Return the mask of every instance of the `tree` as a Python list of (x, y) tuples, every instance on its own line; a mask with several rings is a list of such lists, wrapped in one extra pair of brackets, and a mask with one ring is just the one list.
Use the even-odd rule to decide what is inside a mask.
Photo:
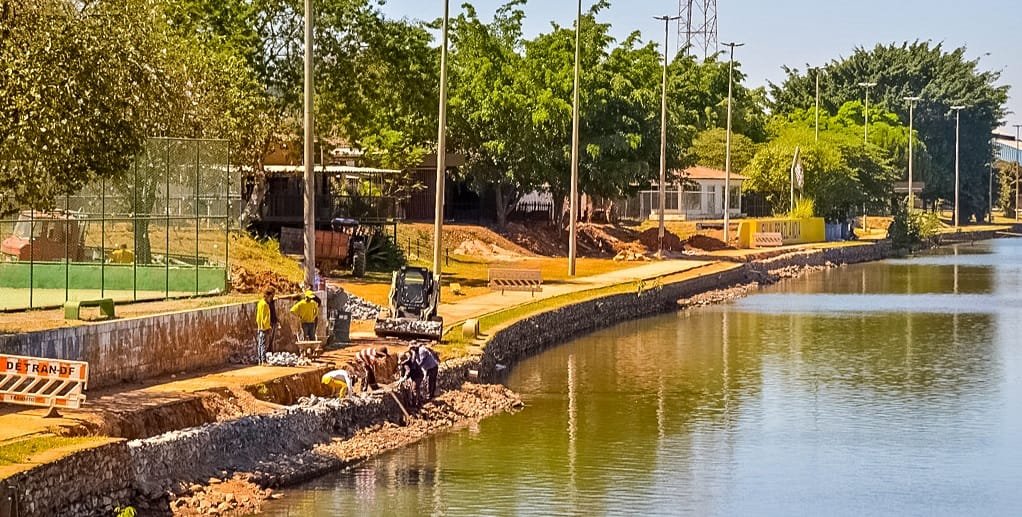
[[(724, 170), (726, 166), (726, 143), (727, 135), (725, 129), (713, 128), (698, 133), (694, 139), (688, 151), (688, 155), (692, 162), (697, 165)], [(747, 167), (757, 153), (758, 145), (745, 135), (736, 133), (732, 135), (731, 171), (741, 171)]]
[(465, 12), (452, 20), (452, 44), (450, 110), (451, 141), (454, 147), (466, 157), (463, 173), (472, 180), (480, 194), (491, 184), (496, 195), (497, 225), (504, 227), (510, 212), (522, 195), (541, 186), (537, 174), (536, 152), (534, 146), (537, 136), (532, 116), (536, 89), (524, 71), (522, 24), (524, 13), (520, 7), (525, 1), (512, 1), (499, 8), (490, 23), (483, 23), (472, 6), (465, 4)]
[[(949, 112), (952, 105), (964, 105), (968, 108), (962, 112), (961, 142), (962, 214), (964, 220), (984, 220), (987, 208), (986, 196), (987, 188), (986, 173), (990, 157), (990, 133), (1002, 124), (1008, 86), (998, 86), (999, 72), (981, 70), (979, 61), (967, 59), (965, 47), (946, 51), (943, 45), (917, 41), (913, 43), (879, 45), (871, 50), (858, 47), (850, 57), (833, 61), (825, 67), (825, 80), (821, 82), (823, 107), (832, 112), (846, 102), (861, 99), (864, 93), (858, 83), (869, 80), (879, 84), (871, 93), (877, 104), (896, 113), (906, 126), (908, 122), (908, 106), (902, 97), (919, 95), (923, 100), (917, 105), (914, 124), (932, 159), (930, 163), (919, 163), (918, 176), (928, 183), (923, 196), (953, 199), (955, 124)], [(815, 75), (786, 68), (788, 76), (784, 82), (771, 87), (775, 113), (787, 113), (813, 105), (815, 94)]]
[(799, 191), (815, 201), (817, 213), (831, 220), (844, 220), (864, 203), (875, 207), (884, 205), (890, 199), (891, 185), (896, 177), (889, 154), (876, 146), (864, 146), (858, 133), (834, 130), (821, 132), (819, 142), (815, 142), (813, 129), (794, 123), (785, 126), (776, 138), (763, 146), (743, 172), (749, 179), (742, 188), (763, 193), (775, 210), (788, 209), (790, 193), (790, 176), (797, 146), (804, 172), (804, 188)]

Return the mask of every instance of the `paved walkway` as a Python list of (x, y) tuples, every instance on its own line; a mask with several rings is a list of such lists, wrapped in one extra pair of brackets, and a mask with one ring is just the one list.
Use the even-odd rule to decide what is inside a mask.
[(707, 261), (681, 260), (668, 260), (648, 263), (634, 267), (587, 277), (578, 277), (567, 281), (550, 284), (544, 284), (542, 292), (537, 293), (515, 292), (494, 292), (474, 297), (449, 300), (440, 305), (439, 312), (447, 324), (455, 324), (465, 320), (482, 316), (496, 311), (576, 292), (641, 280), (648, 280), (680, 273), (707, 265)]

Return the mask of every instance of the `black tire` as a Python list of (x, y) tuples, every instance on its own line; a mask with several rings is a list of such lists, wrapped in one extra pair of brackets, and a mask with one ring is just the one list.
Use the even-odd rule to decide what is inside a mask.
[(367, 259), (366, 255), (366, 251), (363, 243), (359, 242), (352, 245), (352, 275), (357, 278), (361, 278), (365, 276), (366, 272), (366, 263)]

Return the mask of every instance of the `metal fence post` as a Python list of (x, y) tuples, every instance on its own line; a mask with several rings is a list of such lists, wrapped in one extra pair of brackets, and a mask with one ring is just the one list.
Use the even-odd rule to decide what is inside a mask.
[[(140, 256), (138, 238), (139, 240), (138, 223), (139, 214), (138, 193), (138, 164), (139, 158), (137, 155), (134, 161), (134, 169), (132, 191), (132, 201), (131, 212), (133, 217), (132, 226), (134, 257), (132, 264), (132, 290), (133, 294), (132, 298), (133, 302), (138, 300), (137, 291), (137, 265)], [(150, 142), (147, 142), (144, 152), (147, 157), (150, 151)], [(149, 254), (151, 262), (151, 243)], [(144, 214), (148, 219), (151, 214)], [(149, 231), (149, 226), (147, 222), (147, 231)]]
[(226, 216), (225, 247), (225, 273), (228, 279), (230, 278), (230, 261), (229, 257), (231, 221), (232, 217), (231, 212), (231, 164), (230, 145), (227, 143), (227, 161), (225, 187), (226, 191), (225, 212)]
[[(30, 243), (30, 259), (29, 282), (29, 307), (30, 309), (34, 307), (34, 256), (35, 246)], [(30, 212), (30, 228), (28, 237), (30, 242), (31, 243), (34, 238), (35, 232), (35, 210), (33, 207)]]
[[(70, 254), (70, 225), (69, 194), (65, 194), (65, 207), (64, 211), (65, 225), (64, 231), (65, 251), (65, 302), (69, 301), (69, 276)], [(81, 227), (79, 228), (79, 233), (83, 235)]]
[(172, 139), (168, 139), (163, 142), (166, 147), (165, 176), (165, 254), (164, 258), (165, 264), (165, 299), (169, 299), (169, 266), (170, 220), (170, 150)]
[(100, 262), (101, 277), (100, 294), (101, 298), (105, 297), (105, 271), (106, 229), (106, 220), (107, 216), (106, 209), (106, 180), (104, 176), (101, 180), (101, 239)]
[(200, 161), (199, 140), (195, 140), (195, 169), (194, 180), (195, 186), (194, 190), (195, 196), (194, 204), (195, 222), (195, 295), (198, 296), (199, 292), (199, 238), (200, 234), (199, 221), (199, 201)]

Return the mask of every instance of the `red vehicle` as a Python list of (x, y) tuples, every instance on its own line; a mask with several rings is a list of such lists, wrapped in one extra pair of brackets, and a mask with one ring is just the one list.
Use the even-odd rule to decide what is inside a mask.
[(4, 261), (62, 261), (66, 258), (71, 261), (85, 261), (87, 253), (85, 245), (85, 233), (87, 224), (73, 214), (39, 212), (34, 213), (26, 211), (21, 213), (12, 234), (4, 239), (0, 245), (0, 252)]

